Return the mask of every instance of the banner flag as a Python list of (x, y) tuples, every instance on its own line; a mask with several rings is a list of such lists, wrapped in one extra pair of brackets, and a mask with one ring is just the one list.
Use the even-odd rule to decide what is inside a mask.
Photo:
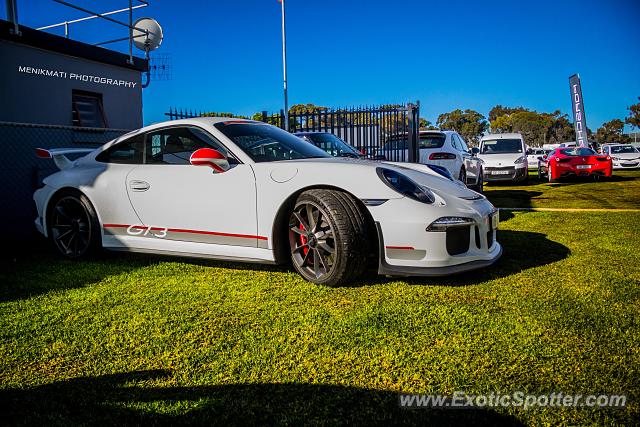
[(581, 87), (580, 78), (578, 74), (574, 74), (569, 78), (574, 125), (576, 136), (576, 145), (580, 147), (589, 147), (587, 132), (586, 118), (585, 114), (584, 103)]

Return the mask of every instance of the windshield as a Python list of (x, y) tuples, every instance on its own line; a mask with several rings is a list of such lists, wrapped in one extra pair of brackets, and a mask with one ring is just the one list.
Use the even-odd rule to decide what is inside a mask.
[(637, 153), (637, 150), (632, 146), (612, 146), (611, 148), (611, 152), (612, 154), (631, 153)]
[(519, 139), (498, 139), (496, 140), (484, 140), (482, 143), (481, 154), (493, 154), (516, 153), (523, 153), (522, 145), (522, 141)]
[(360, 153), (354, 148), (345, 143), (345, 142), (333, 134), (325, 133), (316, 133), (304, 135), (308, 139), (317, 147), (336, 157), (343, 156), (354, 157), (360, 157)]
[(596, 155), (595, 151), (591, 149), (587, 148), (573, 148), (571, 149), (564, 149), (559, 151), (564, 155), (569, 156), (589, 156)]
[(331, 156), (324, 151), (277, 127), (259, 122), (234, 122), (221, 122), (213, 125), (241, 149), (255, 162), (265, 162), (311, 158), (327, 158)]
[(396, 139), (391, 139), (387, 141), (384, 145), (384, 149), (387, 150), (400, 150), (407, 149), (407, 145), (408, 143), (407, 139), (400, 139), (394, 138)]

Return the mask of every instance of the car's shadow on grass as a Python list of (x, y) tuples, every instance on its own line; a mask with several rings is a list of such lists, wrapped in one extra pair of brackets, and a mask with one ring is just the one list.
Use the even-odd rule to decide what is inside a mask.
[[(331, 385), (289, 383), (209, 385), (195, 386), (154, 386), (157, 382), (171, 379), (172, 372), (167, 370), (151, 370), (65, 380), (30, 388), (7, 388), (0, 391), (5, 425), (148, 425), (272, 425), (277, 424), (300, 425), (304, 424), (411, 425), (523, 425), (516, 418), (490, 409), (407, 409), (399, 407), (399, 394), (395, 392)], [(157, 411), (157, 405), (165, 410)]]
[[(561, 244), (548, 239), (545, 234), (532, 232), (505, 230), (498, 230), (497, 241), (503, 246), (503, 254), (499, 260), (491, 266), (464, 273), (440, 277), (408, 277), (399, 279), (413, 285), (460, 286), (469, 286), (492, 280), (504, 278), (521, 272), (525, 270), (546, 265), (563, 260), (569, 256), (570, 252), (569, 248)], [(396, 280), (399, 278), (386, 278), (369, 276), (362, 281), (357, 282), (357, 286), (373, 285)]]
[(96, 255), (87, 259), (77, 260), (64, 259), (47, 240), (39, 236), (19, 246), (13, 247), (11, 253), (0, 260), (0, 302), (18, 300), (32, 297), (52, 291), (61, 291), (88, 286), (101, 281), (108, 277), (119, 275), (167, 262), (196, 264), (209, 267), (226, 268), (240, 270), (284, 272), (289, 270), (293, 271), (292, 267), (223, 261), (219, 261), (197, 258), (189, 258), (164, 255), (153, 255), (103, 250)]
[(542, 201), (546, 198), (539, 198), (543, 193), (540, 191), (534, 191), (518, 189), (505, 189), (501, 190), (496, 190), (485, 193), (490, 202), (495, 206), (501, 208), (532, 208), (532, 199), (537, 198)]
[[(167, 262), (180, 262), (211, 267), (250, 271), (285, 272), (291, 273), (296, 272), (291, 265), (267, 265), (164, 256), (103, 251), (97, 258), (80, 261), (72, 261), (64, 259), (48, 246), (44, 245), (27, 252), (16, 252), (9, 262), (3, 265), (0, 274), (0, 281), (5, 285), (0, 288), (0, 302), (23, 299), (52, 291), (59, 291), (87, 286), (99, 282), (107, 277), (121, 274)], [(442, 277), (409, 277), (401, 279), (411, 284), (461, 286), (472, 285), (516, 274), (524, 270), (560, 261), (569, 255), (569, 250), (566, 246), (550, 240), (543, 234), (531, 232), (507, 230), (498, 230), (497, 240), (503, 247), (503, 255), (494, 265), (466, 273)], [(378, 276), (374, 267), (369, 272), (355, 282), (349, 283), (344, 287), (357, 287), (383, 284), (399, 279)], [(510, 213), (503, 211), (500, 219), (504, 221)]]

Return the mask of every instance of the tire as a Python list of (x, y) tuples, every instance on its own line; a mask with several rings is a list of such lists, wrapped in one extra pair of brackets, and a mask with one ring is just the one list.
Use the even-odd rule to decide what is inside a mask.
[(542, 169), (540, 165), (538, 167), (538, 180), (541, 181), (542, 181), (543, 177)]
[(95, 210), (87, 197), (78, 191), (70, 190), (63, 190), (54, 196), (48, 207), (47, 223), (48, 233), (53, 245), (60, 254), (67, 258), (74, 259), (84, 258), (97, 253), (101, 248), (101, 240), (100, 225)]
[(314, 189), (303, 192), (298, 198), (290, 214), (288, 230), (289, 236), (289, 247), (293, 266), (302, 277), (311, 282), (332, 287), (345, 284), (361, 275), (365, 270), (371, 250), (371, 235), (367, 217), (363, 210), (349, 194), (334, 190)]
[(466, 186), (467, 184), (467, 178), (466, 171), (464, 167), (462, 167), (459, 174), (459, 180), (463, 182)]
[(553, 182), (552, 169), (551, 167), (548, 167), (547, 172), (548, 182), (551, 183)]
[(483, 170), (479, 169), (477, 181), (476, 185), (474, 185), (472, 189), (477, 192), (482, 194), (483, 193), (484, 185), (484, 181)]

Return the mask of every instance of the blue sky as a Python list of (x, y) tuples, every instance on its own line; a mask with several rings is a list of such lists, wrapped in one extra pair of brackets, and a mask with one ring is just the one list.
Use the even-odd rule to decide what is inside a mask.
[[(457, 108), (477, 110), (485, 115), (496, 104), (511, 106), (521, 105), (536, 110), (570, 112), (568, 77), (577, 72), (581, 74), (588, 125), (595, 130), (602, 122), (627, 116), (626, 107), (636, 102), (640, 92), (640, 0), (580, 1), (408, 1), (287, 0), (289, 87), (290, 104), (309, 102), (332, 107), (421, 100), (421, 116), (435, 122), (438, 114)], [(153, 82), (144, 92), (144, 123), (161, 121), (170, 106), (247, 114), (263, 110), (276, 111), (282, 107), (282, 83), (280, 5), (276, 0), (151, 1), (151, 6), (135, 12), (135, 17), (152, 16), (162, 24), (166, 37), (158, 53), (172, 55), (173, 80)], [(35, 27), (85, 15), (48, 0), (18, 0), (20, 23)], [(96, 20), (72, 26), (72, 37), (89, 43), (127, 35), (124, 28)], [(72, 0), (75, 4), (103, 11), (127, 6), (126, 0)], [(122, 43), (113, 48), (127, 49)]]

